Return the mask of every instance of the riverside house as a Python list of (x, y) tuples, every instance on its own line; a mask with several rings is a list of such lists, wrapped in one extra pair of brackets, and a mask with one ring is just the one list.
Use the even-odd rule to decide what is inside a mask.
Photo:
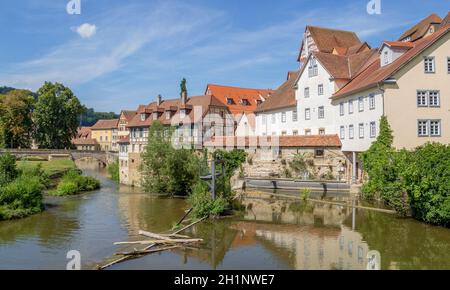
[(120, 170), (125, 177), (121, 182), (125, 184), (139, 186), (141, 182), (140, 168), (141, 164), (141, 154), (143, 153), (148, 142), (149, 129), (153, 122), (157, 120), (166, 126), (170, 126), (175, 128), (173, 139), (175, 146), (198, 149), (203, 148), (203, 141), (215, 136), (234, 136), (234, 120), (227, 106), (211, 95), (196, 96), (188, 97), (184, 92), (179, 99), (175, 99), (163, 100), (161, 96), (157, 97), (156, 101), (149, 104), (139, 106), (137, 113), (129, 123), (127, 127), (129, 128), (130, 132), (129, 140), (120, 141), (120, 155), (122, 160), (128, 160), (120, 163)]
[(72, 143), (76, 149), (76, 150), (83, 151), (96, 151), (100, 150), (100, 146), (98, 142), (94, 139), (92, 137), (92, 132), (90, 127), (80, 127), (78, 129), (76, 137), (72, 139)]
[(113, 119), (111, 120), (98, 120), (96, 124), (91, 127), (92, 134), (92, 138), (97, 140), (99, 144), (102, 151), (118, 151), (117, 137), (118, 129), (118, 119)]

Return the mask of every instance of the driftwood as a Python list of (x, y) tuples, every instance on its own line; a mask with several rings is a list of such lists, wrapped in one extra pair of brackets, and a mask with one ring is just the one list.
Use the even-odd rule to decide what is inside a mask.
[(182, 247), (181, 246), (175, 245), (176, 246), (165, 247), (152, 250), (146, 250), (141, 251), (137, 250), (130, 252), (121, 252), (115, 254), (117, 255), (122, 255), (127, 256), (140, 255), (149, 254), (159, 252), (173, 249), (178, 248)]
[(164, 239), (160, 240), (146, 240), (142, 241), (122, 242), (115, 242), (114, 245), (125, 245), (130, 244), (128, 245), (137, 244), (145, 245), (150, 244), (163, 244), (170, 243), (168, 244), (179, 243), (194, 243), (201, 242), (204, 240), (202, 239)]
[(152, 238), (159, 239), (164, 239), (177, 238), (186, 239), (190, 239), (191, 237), (185, 235), (171, 234), (157, 234), (145, 231), (140, 230), (139, 233), (139, 235), (141, 235)]
[[(125, 255), (122, 257), (113, 261), (97, 268), (100, 270), (102, 270), (110, 267), (118, 263), (120, 263), (132, 258), (142, 256), (138, 254), (134, 254), (136, 255)], [(208, 217), (209, 216), (205, 216), (205, 217), (182, 228), (169, 235), (174, 236), (172, 235), (177, 235), (184, 231), (201, 222), (207, 219)], [(158, 244), (154, 243), (141, 250), (144, 252), (143, 255), (148, 254), (150, 253), (144, 253), (157, 245)]]

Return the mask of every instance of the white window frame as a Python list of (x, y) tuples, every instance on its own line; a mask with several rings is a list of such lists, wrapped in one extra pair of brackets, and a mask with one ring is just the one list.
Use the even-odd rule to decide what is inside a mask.
[(305, 87), (304, 90), (304, 98), (310, 98), (310, 91), (309, 87)]
[(376, 122), (371, 122), (370, 125), (370, 138), (375, 138), (377, 133)]
[(349, 100), (348, 113), (349, 114), (353, 114), (354, 112), (354, 103), (353, 99), (351, 100)]
[(417, 90), (417, 106), (420, 107), (428, 107), (428, 94), (426, 90)]
[(349, 125), (349, 139), (352, 140), (354, 139), (354, 125)]
[(364, 112), (364, 97), (359, 97), (358, 100), (358, 111), (360, 112)]
[(417, 131), (418, 129), (417, 133), (419, 137), (429, 137), (429, 120), (418, 120), (418, 124)]
[(375, 97), (375, 95), (374, 94), (370, 94), (369, 97), (369, 108), (370, 110), (374, 110), (376, 106)]
[(306, 108), (305, 111), (305, 120), (311, 120), (311, 110), (310, 108)]
[(281, 115), (281, 121), (282, 123), (286, 123), (286, 112), (282, 112)]
[(447, 57), (447, 71), (449, 75), (450, 73), (450, 57)]
[(297, 110), (293, 110), (292, 113), (292, 120), (293, 122), (297, 122), (298, 120), (298, 112)]
[(318, 119), (325, 119), (325, 110), (324, 106), (320, 106), (319, 108), (318, 106)]
[(364, 127), (364, 123), (360, 123), (358, 127), (359, 129), (359, 139), (364, 139), (365, 134), (364, 129), (365, 129)]
[(324, 88), (323, 84), (319, 84), (318, 87), (318, 95), (323, 95), (324, 93)]
[(424, 72), (428, 74), (431, 73), (435, 73), (436, 71), (435, 61), (435, 57), (430, 56), (426, 56), (425, 58), (424, 56)]
[(428, 101), (429, 107), (440, 107), (440, 91), (438, 90), (431, 90), (429, 91), (428, 92)]
[(345, 139), (345, 126), (340, 126), (340, 139), (343, 140)]
[(345, 114), (345, 112), (344, 103), (340, 103), (339, 109), (340, 111), (340, 116), (344, 116)]
[(267, 121), (267, 117), (264, 113), (262, 116), (262, 124), (265, 125), (266, 125)]
[[(429, 120), (429, 133), (431, 137), (441, 137), (441, 120)], [(437, 128), (433, 128), (435, 127), (433, 126), (437, 126)], [(436, 129), (437, 131), (438, 132), (433, 131)]]
[(274, 112), (271, 116), (271, 124), (276, 124), (276, 115)]

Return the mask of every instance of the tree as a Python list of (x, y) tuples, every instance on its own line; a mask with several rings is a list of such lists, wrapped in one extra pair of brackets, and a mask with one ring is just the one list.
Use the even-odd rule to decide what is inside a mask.
[(185, 78), (183, 78), (180, 84), (180, 95), (182, 95), (184, 91), (185, 94), (186, 92), (186, 96), (188, 92), (187, 91), (187, 82)]
[(79, 115), (83, 112), (83, 108), (77, 98), (70, 89), (59, 83), (46, 82), (37, 92), (38, 96), (33, 115), (35, 126), (34, 138), (40, 148), (55, 149), (63, 149), (72, 147), (71, 140), (76, 134), (79, 123)]
[(0, 95), (0, 146), (10, 148), (29, 148), (31, 144), (31, 138), (33, 125), (31, 115), (33, 109), (34, 99), (32, 92), (25, 90), (10, 90), (4, 95)]
[(0, 187), (2, 187), (11, 182), (18, 177), (19, 173), (17, 169), (15, 156), (14, 156), (10, 154), (3, 154), (5, 155), (0, 155)]

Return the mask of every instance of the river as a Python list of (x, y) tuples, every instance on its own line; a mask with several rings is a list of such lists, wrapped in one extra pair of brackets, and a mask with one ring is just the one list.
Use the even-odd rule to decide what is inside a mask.
[[(450, 229), (432, 226), (409, 219), (403, 219), (387, 214), (358, 209), (353, 220), (351, 209), (342, 206), (314, 203), (307, 204), (284, 200), (253, 198), (242, 201), (246, 210), (236, 217), (203, 222), (186, 234), (204, 239), (204, 243), (197, 248), (164, 252), (117, 264), (109, 269), (325, 269), (366, 269), (368, 261), (367, 254), (371, 251), (378, 251), (381, 261), (381, 269), (450, 269)], [(141, 229), (153, 232), (166, 232), (183, 214), (188, 207), (184, 200), (157, 198), (133, 188), (117, 185), (107, 178), (106, 171), (86, 163), (80, 165), (85, 173), (101, 179), (102, 188), (97, 191), (73, 197), (45, 199), (46, 209), (43, 213), (20, 220), (0, 222), (0, 269), (65, 269), (68, 262), (66, 255), (69, 250), (81, 252), (82, 269), (94, 269), (99, 265), (111, 260), (120, 247), (114, 246), (113, 242), (139, 239), (137, 232)], [(332, 197), (329, 199), (342, 199), (342, 197)]]

